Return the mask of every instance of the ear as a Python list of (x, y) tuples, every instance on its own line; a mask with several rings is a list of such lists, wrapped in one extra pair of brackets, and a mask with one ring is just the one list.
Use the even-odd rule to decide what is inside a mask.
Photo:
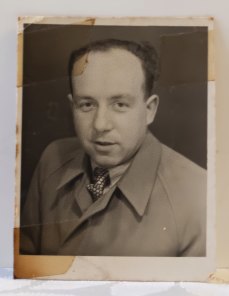
[(151, 124), (154, 120), (157, 110), (159, 103), (159, 99), (158, 95), (154, 94), (153, 95), (149, 97), (146, 101), (147, 113), (146, 115), (147, 125)]
[(71, 107), (72, 110), (73, 108), (73, 98), (71, 93), (70, 92), (67, 96), (68, 99)]

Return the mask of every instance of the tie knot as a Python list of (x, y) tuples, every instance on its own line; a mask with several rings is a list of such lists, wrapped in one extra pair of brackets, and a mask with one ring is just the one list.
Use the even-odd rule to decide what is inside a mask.
[(93, 176), (93, 183), (88, 185), (87, 184), (87, 188), (94, 198), (97, 199), (102, 195), (105, 187), (110, 184), (110, 180), (109, 173), (108, 169), (103, 168), (99, 167), (97, 167), (94, 169)]
[(97, 179), (103, 178), (109, 176), (109, 172), (108, 169), (99, 167), (95, 167), (93, 174), (93, 178), (95, 183)]

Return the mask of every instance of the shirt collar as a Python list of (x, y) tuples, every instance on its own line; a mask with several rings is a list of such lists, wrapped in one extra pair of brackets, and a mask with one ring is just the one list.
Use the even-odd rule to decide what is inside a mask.
[[(109, 186), (110, 188), (115, 185), (125, 172), (129, 166), (131, 162), (132, 161), (129, 161), (110, 169), (108, 169), (110, 180), (111, 182)], [(91, 167), (93, 172), (95, 168), (99, 166), (94, 162), (95, 161), (91, 160)]]
[[(159, 141), (148, 131), (142, 145), (139, 150), (134, 157), (128, 168), (123, 175), (119, 181), (117, 186), (121, 191), (122, 193), (127, 199), (137, 213), (141, 216), (143, 215), (155, 183), (158, 167), (160, 162), (161, 152), (161, 145)], [(83, 150), (77, 150), (69, 156), (67, 161), (62, 165), (63, 174), (59, 183), (57, 189), (59, 189), (78, 176), (84, 173), (89, 171), (88, 168), (90, 164), (89, 159), (85, 154)]]

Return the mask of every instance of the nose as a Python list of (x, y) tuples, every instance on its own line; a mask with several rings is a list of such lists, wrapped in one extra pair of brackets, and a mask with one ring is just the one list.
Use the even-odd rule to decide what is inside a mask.
[(94, 117), (94, 129), (98, 132), (103, 132), (108, 131), (113, 128), (112, 127), (111, 120), (109, 116), (109, 113), (106, 107), (102, 106), (99, 106), (96, 111)]

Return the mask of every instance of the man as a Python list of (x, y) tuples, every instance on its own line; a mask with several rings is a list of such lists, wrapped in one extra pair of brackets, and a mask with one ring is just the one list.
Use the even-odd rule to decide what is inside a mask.
[(34, 174), (21, 218), (21, 252), (27, 254), (105, 256), (205, 256), (206, 200), (205, 171), (184, 157), (162, 144), (149, 132), (148, 127), (153, 121), (158, 107), (158, 96), (154, 94), (153, 87), (157, 71), (157, 58), (154, 49), (150, 46), (133, 42), (116, 40), (103, 40), (91, 44), (74, 52), (70, 58), (69, 68), (71, 92), (69, 96), (77, 138), (62, 139), (50, 144), (43, 154)]

